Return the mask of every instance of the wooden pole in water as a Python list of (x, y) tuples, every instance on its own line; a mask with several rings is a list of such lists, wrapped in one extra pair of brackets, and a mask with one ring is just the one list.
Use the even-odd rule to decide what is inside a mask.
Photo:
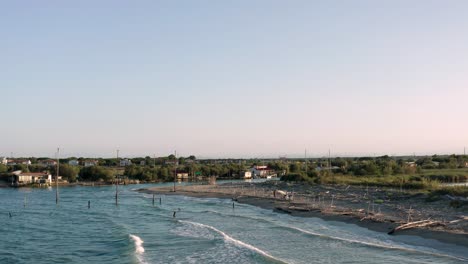
[(118, 205), (118, 174), (116, 177), (116, 187), (115, 200), (115, 204)]
[(159, 202), (160, 206), (162, 203), (162, 199), (163, 198), (159, 197)]
[(90, 199), (88, 202), (88, 209), (90, 209)]
[(153, 207), (155, 203), (155, 194), (153, 194), (152, 203)]

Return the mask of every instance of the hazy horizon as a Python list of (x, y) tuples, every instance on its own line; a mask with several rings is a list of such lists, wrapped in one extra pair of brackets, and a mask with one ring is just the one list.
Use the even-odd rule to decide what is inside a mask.
[(0, 132), (0, 156), (54, 156), (57, 147), (61, 147), (61, 156), (113, 157), (117, 148), (121, 157), (150, 156), (166, 156), (176, 151), (183, 156), (194, 155), (201, 158), (278, 157), (302, 157), (306, 148), (309, 157), (327, 156), (329, 148), (333, 156), (343, 156), (463, 154), (463, 148), (468, 145), (468, 107), (468, 35), (464, 33), (468, 25), (468, 1), (388, 1), (296, 1), (292, 2), (259, 0), (230, 2), (208, 1), (192, 2), (158, 1), (82, 1), (78, 2), (34, 1), (5, 2), (0, 4), (1, 41), (0, 90), (2, 121)]
[[(291, 153), (283, 155), (271, 156), (273, 155), (249, 156), (210, 156), (196, 155), (196, 153), (176, 153), (178, 157), (184, 157), (186, 158), (193, 155), (198, 159), (277, 159), (282, 158), (295, 159), (308, 158), (306, 159), (328, 158), (328, 153), (318, 154), (320, 153), (307, 153), (307, 155), (304, 153)], [(466, 154), (463, 149), (461, 152), (445, 153), (399, 153), (401, 154), (393, 153), (336, 153), (330, 152), (330, 158), (346, 158), (369, 157), (379, 157), (383, 156), (398, 157), (410, 157), (415, 156), (417, 157), (438, 155), (438, 156), (461, 155)], [(81, 155), (80, 153), (66, 152), (64, 154), (62, 149), (60, 152), (60, 159), (64, 159), (72, 157), (81, 158), (116, 158), (116, 152), (112, 153), (115, 155)], [(56, 152), (48, 155), (16, 155), (14, 152), (9, 154), (0, 154), (0, 157), (12, 158), (11, 154), (13, 154), (13, 158), (56, 158)], [(166, 157), (175, 153), (148, 154), (123, 155), (119, 152), (119, 158), (143, 158), (147, 156), (152, 158), (156, 155), (156, 158)]]

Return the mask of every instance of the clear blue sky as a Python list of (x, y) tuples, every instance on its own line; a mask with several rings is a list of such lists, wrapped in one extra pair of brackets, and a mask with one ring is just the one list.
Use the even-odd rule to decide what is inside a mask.
[(59, 145), (64, 156), (113, 156), (118, 148), (123, 156), (150, 155), (167, 155), (176, 150), (182, 155), (192, 154), (203, 157), (269, 157), (301, 155), (306, 147), (310, 155), (323, 156), (331, 149), (333, 155), (354, 155), (428, 153), (461, 153), (468, 140), (468, 1), (276, 1), (272, 0), (214, 1), (1, 1), (0, 9), (0, 155), (31, 156), (52, 156)]

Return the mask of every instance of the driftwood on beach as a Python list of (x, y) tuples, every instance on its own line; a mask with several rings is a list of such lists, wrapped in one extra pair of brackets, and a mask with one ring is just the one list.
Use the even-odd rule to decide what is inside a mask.
[(455, 201), (457, 201), (468, 202), (468, 198), (456, 196), (452, 196), (447, 194), (447, 195), (444, 196), (450, 200)]
[(433, 226), (442, 226), (446, 225), (439, 221), (435, 221), (431, 220), (427, 219), (429, 220), (424, 220), (407, 223), (399, 226), (388, 232), (388, 234), (392, 234), (396, 232), (396, 231), (409, 229), (413, 228), (417, 228)]

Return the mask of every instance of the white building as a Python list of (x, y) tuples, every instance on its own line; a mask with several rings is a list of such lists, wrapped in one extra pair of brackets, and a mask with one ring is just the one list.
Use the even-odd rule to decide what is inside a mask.
[(78, 166), (79, 165), (79, 161), (77, 160), (70, 160), (68, 163), (69, 165), (74, 166)]
[(252, 177), (252, 172), (250, 171), (244, 171), (246, 172), (241, 172), (240, 176), (241, 180), (242, 178), (245, 179), (251, 179)]
[(176, 165), (176, 167), (179, 163), (178, 160), (166, 160), (164, 163), (167, 165)]
[(18, 186), (18, 185), (22, 185), (35, 183), (44, 184), (51, 184), (52, 180), (52, 178), (51, 174), (47, 173), (42, 173), (20, 172), (22, 173), (18, 173), (14, 174), (14, 184)]
[(125, 167), (123, 166), (128, 166), (132, 165), (132, 164), (131, 160), (127, 159), (121, 159), (120, 162), (120, 166)]
[(253, 176), (262, 178), (266, 178), (266, 177), (271, 175), (274, 174), (274, 171), (270, 170), (267, 166), (254, 166), (254, 167), (250, 169), (250, 171), (252, 175)]
[(87, 167), (96, 166), (98, 165), (98, 161), (96, 160), (88, 160), (84, 161), (84, 166)]
[(177, 179), (187, 179), (189, 178), (189, 174), (186, 172), (180, 172), (178, 173), (177, 174)]
[(0, 164), (7, 165), (8, 161), (8, 159), (4, 157), (0, 157)]

